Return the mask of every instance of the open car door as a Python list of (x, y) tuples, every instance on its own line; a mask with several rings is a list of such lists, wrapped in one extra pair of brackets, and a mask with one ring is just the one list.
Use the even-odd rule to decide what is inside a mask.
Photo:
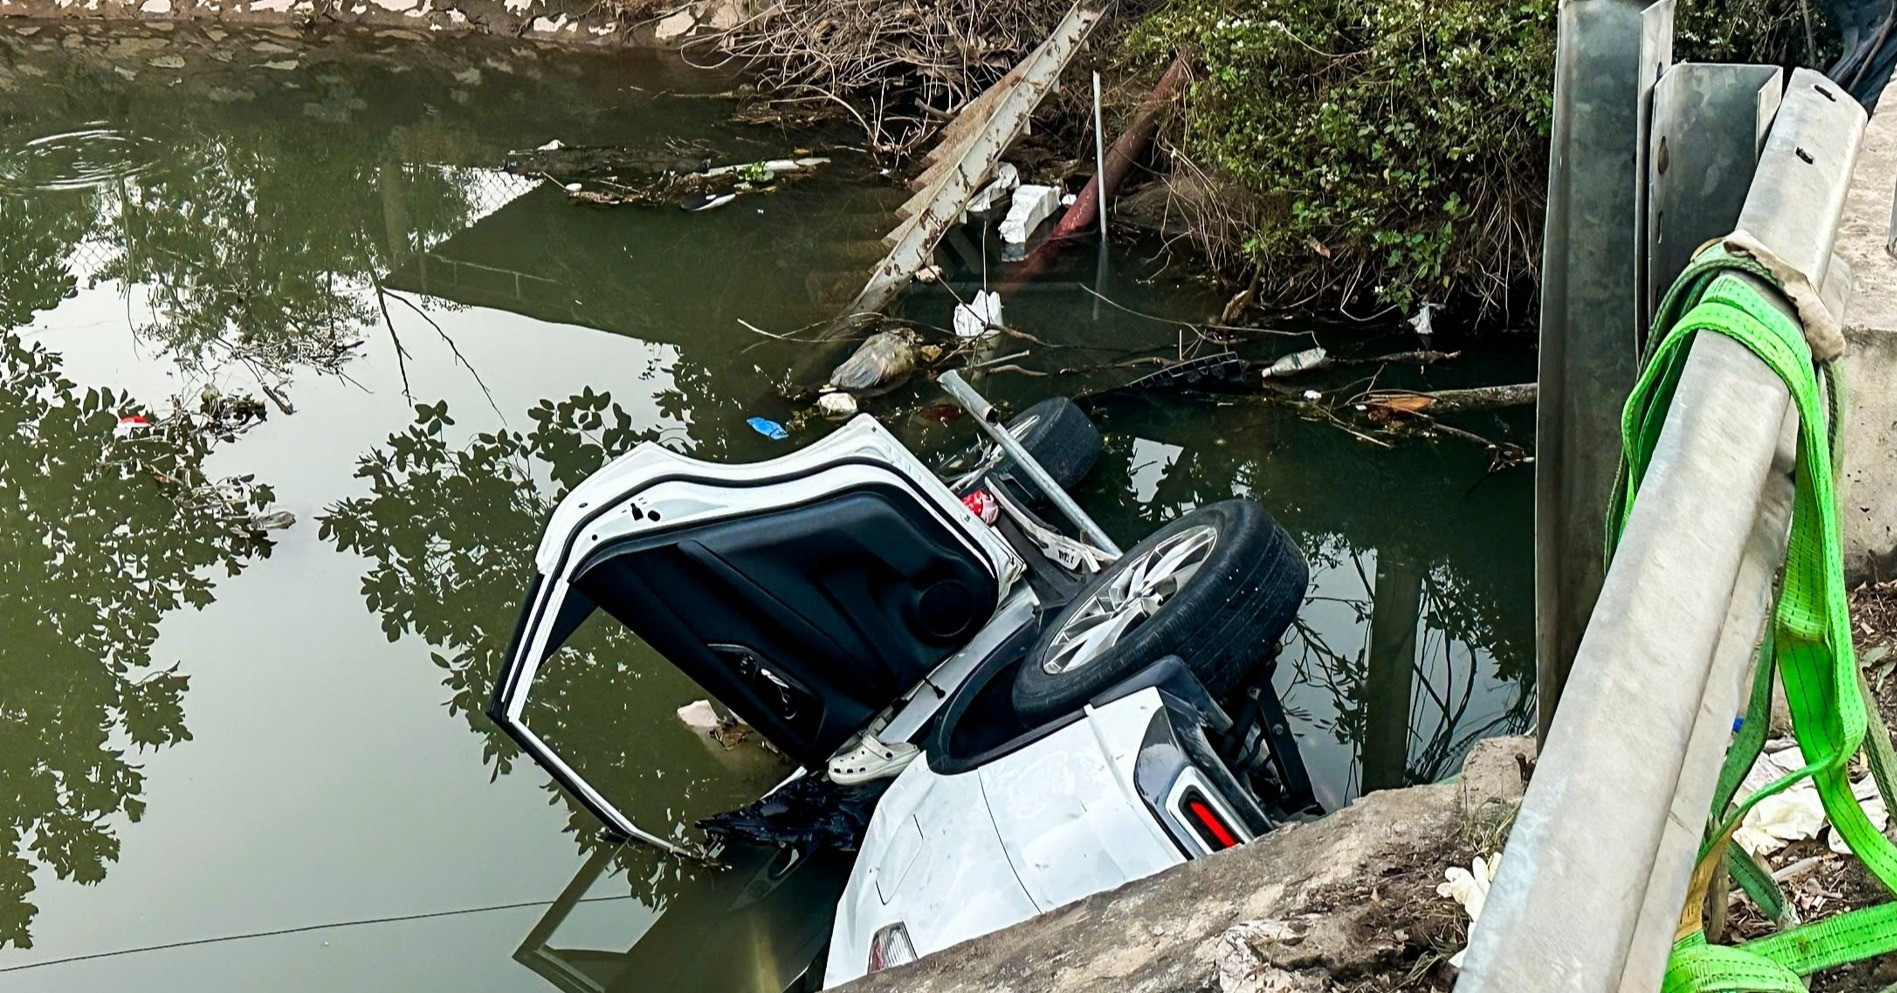
[(1020, 558), (879, 423), (862, 415), (817, 443), (778, 459), (741, 466), (700, 462), (647, 442), (607, 465), (569, 492), (554, 512), (535, 559), (536, 573), (488, 711), (491, 718), (570, 793), (619, 832), (678, 851), (677, 845), (638, 829), (525, 725), (522, 717), (538, 667), (597, 609), (615, 618), (791, 759), (807, 767), (817, 766), (984, 626), (1024, 568)]

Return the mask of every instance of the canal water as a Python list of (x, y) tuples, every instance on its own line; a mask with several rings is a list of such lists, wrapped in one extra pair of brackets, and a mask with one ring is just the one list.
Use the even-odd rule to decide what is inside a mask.
[[(0, 990), (763, 990), (822, 938), (844, 864), (751, 861), (719, 873), (613, 845), (479, 714), (513, 625), (538, 528), (558, 495), (612, 455), (648, 439), (712, 460), (766, 459), (829, 430), (775, 399), (771, 387), (808, 349), (747, 330), (791, 331), (829, 315), (859, 284), (904, 193), (845, 148), (820, 177), (708, 212), (572, 206), (558, 188), (500, 171), (510, 151), (549, 142), (630, 144), (733, 161), (782, 156), (823, 137), (734, 124), (726, 80), (656, 55), (558, 53), (476, 41), (422, 45), (408, 31), (348, 36), (0, 27), (0, 516)], [(1259, 501), (1289, 529), (1312, 562), (1312, 595), (1282, 654), (1278, 679), (1323, 799), (1451, 775), (1474, 739), (1527, 728), (1531, 713), (1530, 477), (1464, 440), (1368, 442), (1282, 403), (1170, 393), (1108, 393), (1091, 401), (1107, 450), (1078, 496), (1123, 543), (1193, 506), (1241, 493)], [(1223, 303), (1151, 243), (1072, 248), (1026, 286), (980, 237), (958, 232), (943, 253), (944, 280), (906, 303), (911, 319), (946, 326), (953, 292), (1004, 287), (1008, 322), (1037, 338), (1004, 340), (978, 385), (1014, 409), (1056, 392), (1104, 391), (1152, 367), (1127, 361), (1210, 347), (1174, 322), (1203, 320)], [(672, 716), (697, 691), (622, 634), (587, 628), (547, 668), (527, 718), (637, 821), (666, 832), (749, 799), (787, 772), (770, 754), (708, 744)], [(1326, 390), (1525, 379), (1532, 356), (1505, 341), (1433, 369), (1360, 367), (1319, 383)], [(870, 406), (927, 460), (965, 451), (974, 434), (921, 382)], [(1415, 348), (1400, 326), (1367, 345), (1361, 331), (1283, 321), (1239, 346), (1262, 359), (1325, 341), (1371, 351)], [(746, 424), (759, 415), (786, 423), (790, 438), (774, 442)], [(1483, 417), (1471, 430), (1519, 435), (1524, 424)]]

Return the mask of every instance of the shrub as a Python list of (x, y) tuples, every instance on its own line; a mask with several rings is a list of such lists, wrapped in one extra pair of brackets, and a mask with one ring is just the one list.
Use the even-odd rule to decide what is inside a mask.
[[(1529, 306), (1538, 270), (1546, 187), (1556, 0), (1173, 0), (1126, 33), (1121, 54), (1150, 75), (1184, 49), (1196, 52), (1200, 70), (1166, 139), (1181, 204), (1201, 245), (1222, 269), (1255, 271), (1263, 298), (1284, 302), (1315, 297), (1409, 309), (1427, 300), (1473, 302), (1485, 311)], [(1707, 60), (1776, 60), (1794, 52), (1810, 58), (1799, 5), (1760, 0), (1706, 0), (1678, 11), (1679, 56)]]

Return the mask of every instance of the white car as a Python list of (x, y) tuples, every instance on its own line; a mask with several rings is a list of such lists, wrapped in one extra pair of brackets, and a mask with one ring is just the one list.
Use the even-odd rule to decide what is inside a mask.
[[(1269, 678), (1275, 649), (1306, 592), (1306, 565), (1286, 534), (1253, 502), (1235, 499), (1191, 510), (1120, 555), (1059, 488), (1084, 475), (1100, 443), (1090, 420), (1065, 399), (1038, 404), (1001, 430), (984, 402), (961, 388), (998, 447), (956, 484), (942, 481), (867, 414), (788, 456), (750, 465), (712, 465), (646, 443), (605, 466), (566, 495), (548, 523), (514, 645), (496, 687), (489, 715), (571, 794), (620, 834), (672, 849), (680, 843), (632, 824), (521, 720), (537, 667), (596, 609), (615, 617), (806, 770), (779, 788), (874, 801), (833, 925), (822, 980), (829, 987), (987, 933), (1201, 855), (1242, 843), (1316, 806)], [(1039, 516), (1049, 502), (1065, 509), (1075, 538)], [(1000, 508), (992, 525), (976, 512)]]

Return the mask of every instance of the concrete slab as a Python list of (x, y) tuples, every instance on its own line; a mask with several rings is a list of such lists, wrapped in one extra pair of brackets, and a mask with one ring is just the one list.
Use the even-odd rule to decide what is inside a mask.
[(1856, 280), (1856, 295), (1844, 318), (1848, 349), (1843, 365), (1848, 407), (1844, 433), (1844, 470), (1839, 494), (1847, 582), (1852, 584), (1871, 579), (1897, 578), (1897, 261), (1887, 252), (1897, 183), (1897, 101), (1887, 101), (1875, 113), (1863, 138), (1834, 253), (1848, 264)]

